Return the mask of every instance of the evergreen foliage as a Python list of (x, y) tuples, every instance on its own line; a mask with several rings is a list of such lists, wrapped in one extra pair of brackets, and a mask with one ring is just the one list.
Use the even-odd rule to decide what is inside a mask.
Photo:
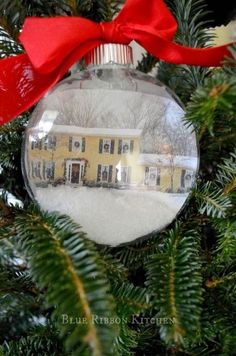
[(169, 231), (165, 237), (162, 250), (160, 253), (150, 256), (150, 260), (147, 265), (147, 282), (149, 287), (152, 291), (155, 298), (154, 302), (157, 314), (160, 319), (166, 316), (167, 322), (160, 326), (160, 335), (167, 345), (171, 346), (184, 344), (185, 338), (194, 340), (194, 338), (199, 329), (200, 321), (202, 298), (202, 280), (200, 272), (201, 268), (199, 241), (197, 233), (189, 230), (185, 232), (178, 225)]
[[(69, 217), (43, 211), (38, 207), (30, 204), (23, 182), (21, 171), (20, 147), (30, 112), (21, 115), (17, 120), (0, 127), (0, 186), (5, 191), (11, 192), (23, 202), (24, 208), (9, 206), (6, 193), (0, 197), (0, 355), (77, 355), (82, 356), (129, 355), (234, 355), (236, 342), (236, 225), (235, 221), (236, 183), (236, 91), (235, 60), (228, 61), (224, 68), (212, 70), (185, 66), (176, 66), (163, 63), (146, 54), (138, 66), (141, 71), (148, 72), (159, 62), (159, 77), (180, 95), (186, 106), (186, 124), (193, 124), (197, 133), (201, 158), (198, 179), (188, 204), (173, 224), (161, 232), (129, 245), (112, 248), (96, 246)], [(23, 51), (16, 38), (26, 16), (84, 16), (95, 21), (110, 21), (123, 1), (99, 0), (44, 1), (2, 0), (0, 7), (0, 56), (5, 57)], [(204, 15), (208, 14), (202, 0), (167, 0), (178, 21), (179, 27), (176, 39), (179, 43), (195, 46), (207, 46), (212, 38), (210, 34), (206, 34)]]
[[(195, 47), (208, 47), (212, 42), (213, 36), (209, 30), (206, 31), (206, 25), (210, 26), (211, 24), (209, 20), (204, 20), (209, 11), (206, 8), (205, 0), (167, 0), (166, 2), (175, 17), (178, 24), (178, 30), (174, 40), (178, 43), (186, 46)], [(195, 88), (202, 84), (204, 79), (208, 75), (209, 70), (205, 68), (182, 65), (178, 66), (159, 61), (149, 54), (146, 54), (138, 65), (138, 69), (148, 73), (158, 62), (157, 78), (170, 87), (182, 100), (185, 104), (187, 102), (191, 94)]]

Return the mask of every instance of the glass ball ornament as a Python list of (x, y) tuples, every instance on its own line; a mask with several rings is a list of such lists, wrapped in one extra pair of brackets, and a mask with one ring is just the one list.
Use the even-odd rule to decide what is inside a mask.
[(88, 65), (85, 70), (76, 72), (56, 85), (39, 103), (33, 113), (26, 131), (23, 155), (23, 170), (27, 188), (31, 196), (44, 209), (67, 214), (82, 226), (88, 237), (100, 244), (114, 246), (132, 241), (162, 229), (172, 222), (184, 205), (195, 180), (196, 173), (198, 169), (198, 149), (195, 134), (192, 127), (186, 126), (183, 120), (184, 110), (176, 96), (164, 85), (155, 79), (134, 69), (132, 65), (132, 50), (128, 45), (106, 44), (98, 47), (89, 53), (85, 59)]

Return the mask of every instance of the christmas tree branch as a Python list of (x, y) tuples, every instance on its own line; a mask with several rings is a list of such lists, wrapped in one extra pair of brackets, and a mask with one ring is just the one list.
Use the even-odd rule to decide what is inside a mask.
[[(210, 45), (214, 37), (211, 31), (205, 29), (210, 26), (210, 22), (203, 19), (208, 15), (208, 12), (205, 0), (168, 0), (167, 3), (175, 17), (178, 24), (178, 30), (175, 37), (176, 42), (183, 45), (194, 47), (206, 47)], [(158, 69), (158, 78), (176, 92), (184, 103), (188, 100), (190, 96), (197, 87), (202, 84), (205, 78), (209, 73), (209, 69), (199, 67), (183, 65), (179, 66), (168, 64), (164, 62), (160, 62)]]
[(170, 319), (172, 321), (166, 325), (160, 325), (160, 335), (167, 345), (183, 345), (185, 339), (191, 336), (199, 327), (201, 310), (202, 296), (200, 268), (199, 247), (198, 238), (195, 231), (182, 232), (180, 226), (176, 226), (175, 229), (169, 231), (166, 237), (162, 251), (151, 256), (150, 260), (147, 264), (148, 282), (149, 290), (156, 296), (154, 302), (156, 308), (158, 312), (158, 317)]
[[(63, 335), (66, 336), (66, 345), (68, 349), (73, 349), (74, 355), (81, 355), (81, 350), (88, 344), (93, 354), (98, 356), (107, 354), (106, 350), (110, 350), (117, 330), (118, 329), (107, 325), (96, 325), (93, 321), (93, 316), (97, 315), (104, 318), (114, 316), (112, 300), (108, 293), (108, 286), (103, 269), (99, 262), (99, 257), (93, 246), (78, 229), (77, 225), (72, 223), (70, 219), (64, 216), (60, 216), (53, 214), (42, 213), (37, 208), (32, 211), (27, 213), (27, 223), (25, 223), (25, 215), (16, 217), (16, 223), (18, 235), (22, 246), (23, 251), (30, 260), (30, 270), (34, 279), (40, 288), (46, 288), (46, 295), (49, 305), (53, 306), (56, 305), (54, 316)], [(69, 318), (84, 318), (85, 323), (73, 325), (68, 324), (63, 324), (61, 320), (63, 315)]]

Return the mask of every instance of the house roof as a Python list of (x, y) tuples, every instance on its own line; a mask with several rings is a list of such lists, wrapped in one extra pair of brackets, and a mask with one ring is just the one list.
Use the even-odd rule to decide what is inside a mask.
[(61, 125), (55, 125), (51, 128), (50, 133), (64, 133), (74, 135), (94, 136), (111, 137), (140, 137), (142, 132), (142, 130), (138, 129), (126, 129), (104, 128), (87, 128), (75, 126)]
[[(150, 154), (140, 154), (138, 160), (138, 164), (142, 165), (146, 165), (150, 166), (151, 165), (156, 166), (169, 167), (171, 164), (171, 157), (168, 157), (168, 155)], [(198, 166), (198, 159), (197, 157), (185, 156), (174, 156), (173, 159), (173, 164), (174, 166), (183, 168), (191, 170), (197, 170)]]

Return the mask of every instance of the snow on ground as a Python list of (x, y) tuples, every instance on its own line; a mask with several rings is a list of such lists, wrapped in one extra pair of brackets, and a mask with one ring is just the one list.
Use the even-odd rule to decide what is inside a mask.
[(78, 223), (82, 226), (83, 231), (87, 233), (88, 237), (100, 244), (105, 244), (113, 246), (128, 242), (152, 232), (163, 228), (171, 222), (183, 205), (187, 197), (187, 194), (172, 194), (153, 191), (123, 190), (103, 188), (74, 187), (66, 186), (57, 187), (39, 188), (36, 189), (36, 198), (42, 208), (51, 211), (58, 211), (69, 215)]

